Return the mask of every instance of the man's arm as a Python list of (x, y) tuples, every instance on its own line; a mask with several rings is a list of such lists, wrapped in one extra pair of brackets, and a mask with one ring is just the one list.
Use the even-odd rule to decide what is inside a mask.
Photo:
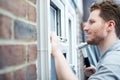
[(59, 43), (59, 41), (55, 33), (51, 33), (51, 37), (52, 49), (52, 56), (54, 57), (56, 70), (58, 79), (61, 80), (78, 80), (78, 79), (74, 73), (72, 71), (68, 63), (62, 53), (61, 50)]

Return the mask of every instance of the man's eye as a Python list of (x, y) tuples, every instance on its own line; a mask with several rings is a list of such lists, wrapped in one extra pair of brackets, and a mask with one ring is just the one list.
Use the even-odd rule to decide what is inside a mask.
[(91, 24), (95, 23), (95, 21), (89, 21), (90, 25)]

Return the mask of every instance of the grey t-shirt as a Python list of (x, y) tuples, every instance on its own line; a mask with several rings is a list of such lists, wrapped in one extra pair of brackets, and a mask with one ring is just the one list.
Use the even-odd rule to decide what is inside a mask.
[(99, 62), (98, 63), (97, 67), (96, 68), (96, 72), (92, 75), (90, 76), (88, 80), (120, 80), (120, 40), (114, 43), (107, 49), (106, 50), (102, 55)]

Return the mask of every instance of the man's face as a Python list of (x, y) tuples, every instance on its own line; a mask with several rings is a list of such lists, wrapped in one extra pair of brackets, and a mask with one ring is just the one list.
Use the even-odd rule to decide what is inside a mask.
[(86, 33), (86, 36), (88, 44), (96, 45), (100, 45), (99, 44), (102, 40), (103, 42), (106, 36), (107, 36), (106, 27), (106, 22), (99, 16), (100, 12), (100, 10), (98, 9), (96, 10), (95, 10), (91, 12), (87, 22), (84, 27), (85, 28), (83, 28)]

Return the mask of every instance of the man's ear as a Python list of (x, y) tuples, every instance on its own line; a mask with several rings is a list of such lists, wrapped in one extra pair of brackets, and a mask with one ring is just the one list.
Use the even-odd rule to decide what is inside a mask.
[(114, 20), (110, 20), (106, 23), (108, 24), (107, 29), (107, 31), (110, 31), (114, 29), (115, 27), (115, 21)]

